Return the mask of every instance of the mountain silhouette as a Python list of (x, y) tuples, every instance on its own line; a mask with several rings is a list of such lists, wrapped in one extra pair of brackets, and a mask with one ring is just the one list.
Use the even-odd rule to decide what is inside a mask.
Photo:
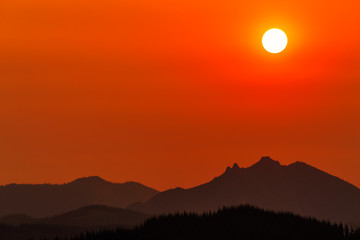
[(205, 184), (193, 188), (187, 189), (177, 188), (162, 192), (156, 195), (149, 200), (143, 203), (135, 203), (130, 205), (128, 209), (139, 211), (150, 214), (172, 213), (185, 211), (192, 212), (203, 212), (211, 210), (216, 210), (224, 206), (230, 206), (242, 204), (248, 204), (271, 210), (282, 211), (290, 211), (305, 216), (310, 216), (322, 219), (352, 224), (360, 227), (360, 189), (340, 179), (313, 167), (301, 162), (296, 162), (287, 166), (284, 166), (268, 157), (262, 157), (260, 161), (253, 165), (247, 168), (240, 168), (236, 163), (232, 167), (228, 167), (222, 175)]
[(87, 206), (65, 213), (55, 216), (43, 218), (33, 218), (29, 216), (25, 215), (8, 215), (0, 218), (0, 224), (17, 225), (27, 224), (38, 225), (58, 225), (62, 226), (85, 227), (117, 226), (126, 227), (132, 227), (139, 224), (143, 223), (149, 216), (145, 214), (129, 210), (118, 208), (111, 207), (100, 205), (94, 205), (90, 206)]
[(0, 216), (12, 214), (22, 214), (31, 216), (36, 218), (57, 215), (71, 210), (90, 205), (104, 205), (123, 208), (134, 202), (142, 202), (147, 200), (154, 196), (158, 191), (135, 182), (117, 183), (112, 183), (96, 176), (91, 177), (81, 178), (69, 183), (60, 185), (44, 184), (31, 185), (29, 184), (11, 184), (0, 187)]

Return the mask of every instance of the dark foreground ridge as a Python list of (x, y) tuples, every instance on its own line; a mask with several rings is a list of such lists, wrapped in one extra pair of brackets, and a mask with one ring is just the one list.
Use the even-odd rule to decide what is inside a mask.
[(360, 240), (360, 231), (351, 229), (341, 224), (332, 224), (329, 222), (316, 220), (312, 218), (305, 218), (289, 213), (278, 213), (248, 206), (240, 206), (238, 207), (228, 207), (218, 211), (216, 213), (194, 214), (185, 213), (168, 215), (164, 215), (147, 220), (143, 225), (132, 230), (119, 229), (115, 231), (106, 230), (95, 233), (89, 233), (70, 239), (74, 240), (128, 240), (147, 239), (196, 240), (223, 239), (221, 240), (234, 239), (243, 239), (262, 240), (266, 239), (289, 240), (318, 240), (322, 239), (331, 240)]

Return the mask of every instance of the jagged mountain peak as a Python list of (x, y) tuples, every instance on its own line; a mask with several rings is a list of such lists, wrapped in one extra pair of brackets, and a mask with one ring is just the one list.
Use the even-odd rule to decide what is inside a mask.
[(239, 169), (239, 167), (237, 163), (234, 163), (232, 169)]
[(279, 162), (272, 159), (271, 157), (267, 156), (263, 156), (258, 162), (251, 166), (252, 167), (261, 167), (265, 168), (274, 167), (278, 167), (282, 166)]
[(225, 173), (223, 174), (228, 174), (228, 173), (236, 171), (240, 169), (240, 168), (237, 163), (234, 163), (232, 167), (228, 166), (226, 169)]

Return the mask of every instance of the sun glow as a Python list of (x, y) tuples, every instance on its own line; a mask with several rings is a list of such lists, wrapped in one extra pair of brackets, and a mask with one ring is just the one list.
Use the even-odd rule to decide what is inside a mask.
[(274, 28), (265, 32), (264, 36), (263, 34), (262, 42), (264, 49), (271, 53), (278, 53), (282, 51), (286, 48), (288, 40), (286, 35), (283, 31), (279, 29)]

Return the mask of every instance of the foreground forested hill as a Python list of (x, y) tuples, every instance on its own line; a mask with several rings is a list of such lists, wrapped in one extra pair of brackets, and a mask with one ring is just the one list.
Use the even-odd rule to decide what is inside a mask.
[(200, 215), (184, 213), (154, 217), (146, 221), (143, 225), (131, 230), (101, 231), (96, 233), (89, 233), (76, 237), (70, 239), (73, 240), (118, 240), (157, 239), (185, 240), (217, 239), (221, 240), (232, 239), (259, 240), (315, 240), (325, 239), (328, 240), (360, 240), (360, 230), (354, 230), (341, 224), (334, 224), (324, 221), (320, 221), (310, 218), (305, 218), (289, 213), (278, 213), (270, 211), (266, 211), (256, 208), (248, 206), (240, 206), (236, 207), (224, 208), (214, 213), (208, 213)]

